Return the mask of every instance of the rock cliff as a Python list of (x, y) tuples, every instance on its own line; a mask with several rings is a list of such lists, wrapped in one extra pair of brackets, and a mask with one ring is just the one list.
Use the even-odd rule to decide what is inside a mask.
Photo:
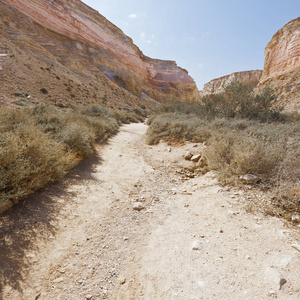
[(4, 38), (35, 58), (56, 66), (57, 62), (78, 76), (92, 77), (104, 81), (103, 73), (110, 82), (109, 85), (121, 87), (137, 96), (143, 96), (148, 99), (152, 98), (158, 100), (174, 96), (183, 99), (195, 97), (199, 94), (194, 80), (189, 76), (187, 71), (177, 66), (174, 61), (164, 61), (150, 58), (145, 56), (122, 31), (97, 12), (78, 0), (53, 0), (49, 1), (37, 0), (1, 0), (0, 5), (0, 20), (1, 31)]
[(266, 47), (265, 52), (265, 58), (263, 74), (261, 80), (260, 85), (271, 84), (276, 88), (280, 96), (279, 98), (282, 104), (289, 110), (296, 110), (300, 111), (300, 18), (296, 18), (287, 24), (274, 35)]
[(255, 87), (257, 86), (260, 80), (262, 74), (262, 70), (254, 70), (250, 71), (236, 72), (229, 75), (223, 76), (219, 78), (211, 80), (211, 81), (205, 84), (203, 90), (200, 91), (200, 95), (203, 96), (207, 95), (220, 93), (224, 91), (224, 87), (233, 81), (238, 81), (248, 83)]

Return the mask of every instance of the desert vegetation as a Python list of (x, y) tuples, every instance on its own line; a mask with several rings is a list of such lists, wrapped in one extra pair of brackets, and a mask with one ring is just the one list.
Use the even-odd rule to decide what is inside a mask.
[(209, 169), (215, 171), (220, 182), (224, 184), (240, 184), (240, 175), (253, 174), (261, 177), (261, 182), (255, 186), (268, 193), (269, 199), (263, 203), (257, 203), (267, 212), (273, 215), (284, 216), (289, 219), (296, 213), (300, 213), (300, 115), (284, 113), (280, 107), (276, 106), (277, 97), (273, 90), (267, 87), (257, 92), (247, 84), (234, 82), (226, 87), (223, 94), (204, 97), (200, 103), (190, 102), (167, 101), (161, 106), (156, 108), (148, 121), (150, 126), (147, 135), (147, 143), (156, 144), (161, 140), (172, 143), (180, 141), (189, 141), (202, 143), (206, 145), (205, 155)]
[(0, 201), (11, 201), (15, 203), (32, 192), (43, 187), (50, 182), (56, 181), (60, 179), (81, 160), (90, 156), (94, 151), (96, 143), (104, 140), (117, 132), (120, 124), (141, 121), (146, 115), (146, 110), (139, 107), (110, 110), (98, 105), (93, 105), (77, 107), (64, 111), (44, 104), (36, 105), (23, 105), (19, 109), (5, 108), (0, 108)]

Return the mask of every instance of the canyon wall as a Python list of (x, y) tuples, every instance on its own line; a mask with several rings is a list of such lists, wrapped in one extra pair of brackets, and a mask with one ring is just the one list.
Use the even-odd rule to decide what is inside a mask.
[(236, 72), (229, 75), (223, 76), (219, 78), (214, 79), (204, 85), (203, 90), (200, 91), (200, 95), (202, 96), (221, 93), (224, 91), (224, 87), (233, 81), (238, 81), (246, 83), (248, 83), (255, 88), (258, 84), (260, 80), (262, 74), (262, 70), (253, 70), (251, 71)]
[(262, 82), (270, 78), (275, 77), (284, 73), (285, 72), (291, 72), (296, 68), (300, 68), (300, 18), (296, 18), (298, 19), (293, 20), (287, 24), (274, 35), (271, 40), (266, 47), (265, 52), (264, 66), (263, 75), (261, 80)]
[(181, 99), (197, 97), (198, 91), (194, 80), (189, 76), (187, 71), (177, 66), (176, 62), (153, 59), (145, 56), (122, 31), (97, 12), (78, 0), (53, 0), (49, 1), (37, 0), (1, 0), (0, 5), (0, 17), (3, 17), (2, 32), (5, 37), (27, 52), (45, 60), (55, 60), (72, 71), (89, 76), (100, 76), (99, 73), (103, 74), (112, 82), (136, 95), (159, 100), (175, 96)]
[(294, 111), (292, 110), (300, 111), (300, 18), (296, 18), (287, 24), (274, 35), (266, 47), (265, 52), (265, 58), (263, 74), (261, 79), (260, 86), (263, 86), (269, 84), (274, 87), (279, 95), (280, 104), (284, 106), (286, 110)]

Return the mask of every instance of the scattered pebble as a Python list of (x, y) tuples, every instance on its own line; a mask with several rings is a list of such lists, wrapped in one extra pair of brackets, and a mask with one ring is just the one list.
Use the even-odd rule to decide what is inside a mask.
[(248, 174), (240, 176), (240, 178), (244, 183), (251, 184), (259, 182), (261, 180), (260, 177), (257, 176), (252, 174)]
[(145, 209), (145, 208), (144, 204), (140, 202), (137, 202), (133, 204), (133, 209), (137, 211), (141, 211), (141, 210)]
[(53, 283), (60, 283), (64, 281), (65, 280), (61, 277), (58, 278), (54, 280), (53, 279)]
[(292, 215), (291, 220), (296, 223), (300, 223), (300, 215), (298, 214), (294, 215)]
[(120, 282), (121, 286), (122, 285), (126, 283), (126, 278), (125, 277), (121, 277)]
[(193, 242), (192, 246), (192, 250), (201, 250), (202, 249), (202, 245), (200, 241), (197, 240)]
[(183, 156), (184, 159), (186, 160), (190, 160), (193, 156), (193, 154), (189, 151), (187, 151)]
[(191, 161), (196, 162), (198, 162), (200, 160), (201, 156), (200, 154), (195, 154), (197, 155), (193, 155), (191, 158)]
[(272, 282), (277, 285), (278, 289), (280, 290), (285, 283), (287, 283), (286, 279), (281, 276), (279, 272), (276, 269), (269, 267), (266, 270), (266, 274), (267, 276), (271, 281)]

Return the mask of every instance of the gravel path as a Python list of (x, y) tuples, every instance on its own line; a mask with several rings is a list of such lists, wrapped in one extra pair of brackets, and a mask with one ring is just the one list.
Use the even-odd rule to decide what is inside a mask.
[(7, 299), (154, 299), (300, 299), (300, 252), (291, 245), (299, 243), (299, 228), (289, 227), (280, 220), (246, 212), (246, 201), (252, 201), (241, 191), (221, 187), (211, 173), (187, 179), (179, 172), (181, 157), (192, 145), (170, 147), (162, 143), (157, 146), (145, 146), (144, 137), (147, 127), (142, 124), (131, 124), (122, 127), (119, 133), (105, 145), (98, 146), (96, 154), (73, 170), (63, 183), (53, 185), (31, 197), (9, 211), (0, 218), (0, 258), (1, 268), (0, 298)]

